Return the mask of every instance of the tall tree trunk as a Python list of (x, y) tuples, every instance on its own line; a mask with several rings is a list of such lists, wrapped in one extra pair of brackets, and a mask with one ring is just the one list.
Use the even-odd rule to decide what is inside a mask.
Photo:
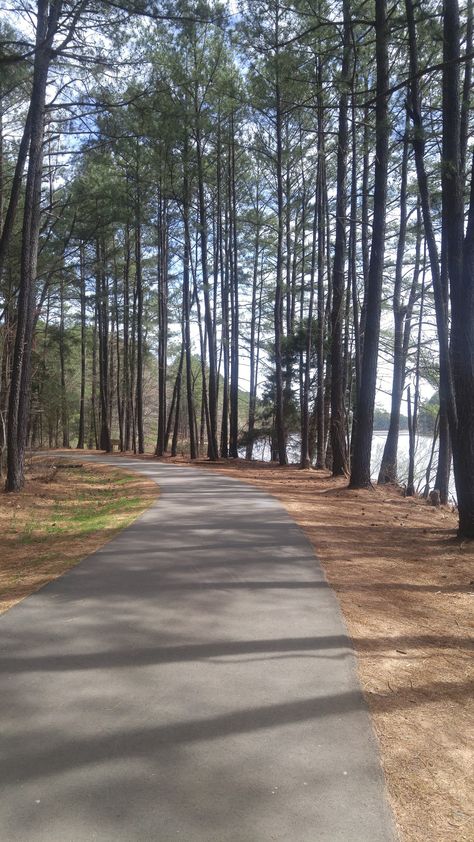
[[(1, 241), (1, 236), (3, 232), (5, 200), (4, 190), (5, 168), (4, 164), (5, 160), (4, 124), (4, 106), (2, 92), (0, 87), (0, 243)], [(0, 281), (2, 272), (0, 268)]]
[(252, 294), (250, 320), (250, 331), (249, 354), (250, 378), (248, 424), (248, 435), (246, 451), (246, 459), (251, 461), (253, 453), (253, 442), (256, 415), (259, 345), (259, 328), (261, 316), (261, 282), (259, 296), (259, 273), (260, 251), (260, 188), (257, 172), (255, 203), (255, 232), (252, 279)]
[(69, 449), (69, 424), (67, 400), (66, 379), (65, 352), (65, 335), (64, 312), (64, 279), (62, 271), (60, 282), (60, 313), (59, 336), (60, 379), (61, 391), (61, 414), (62, 436), (62, 446)]
[(438, 414), (435, 423), (431, 448), (430, 454), (425, 474), (425, 484), (423, 492), (423, 496), (426, 500), (429, 495), (430, 489), (431, 471), (434, 458), (434, 454), (436, 445), (438, 439), (439, 427), (439, 412)]
[(472, 80), (472, 59), (474, 27), (474, 4), (473, 0), (467, 0), (467, 20), (465, 50), (465, 55), (470, 57), (465, 59), (464, 70), (464, 76), (462, 92), (460, 124), (460, 174), (464, 182), (466, 175), (466, 158), (469, 135), (469, 122), (471, 102)]
[(408, 474), (406, 492), (406, 497), (414, 496), (414, 474), (415, 452), (416, 433), (413, 409), (412, 408), (411, 389), (409, 385), (407, 388), (407, 410), (408, 422), (409, 444), (409, 451)]
[(358, 212), (358, 196), (357, 161), (358, 155), (356, 121), (355, 92), (355, 70), (354, 70), (351, 83), (351, 144), (352, 148), (351, 177), (350, 225), (349, 244), (349, 284), (351, 289), (353, 321), (354, 369), (355, 377), (351, 405), (356, 403), (360, 385), (361, 351), (359, 299), (357, 268), (357, 234)]
[(366, 322), (362, 362), (360, 389), (357, 402), (352, 467), (350, 481), (350, 488), (362, 488), (371, 486), (371, 455), (379, 341), (384, 259), (387, 193), (388, 147), (390, 129), (388, 115), (388, 95), (389, 79), (388, 56), (388, 36), (386, 10), (386, 0), (376, 0), (376, 21), (375, 25), (377, 78), (376, 91), (377, 95), (376, 110), (376, 149), (374, 197), (374, 214), (367, 294)]
[(334, 252), (333, 283), (333, 292), (331, 318), (331, 424), (332, 472), (333, 476), (345, 475), (347, 471), (347, 456), (345, 428), (343, 353), (342, 330), (343, 332), (346, 252), (347, 177), (348, 136), (348, 101), (349, 67), (351, 47), (351, 30), (349, 0), (343, 0), (344, 33), (343, 38), (343, 54), (340, 86), (337, 161), (336, 232)]
[[(313, 315), (316, 269), (317, 255), (318, 211), (318, 187), (317, 187), (314, 206), (313, 217), (310, 274), (310, 282), (304, 361), (304, 368), (302, 386), (301, 417), (301, 444), (300, 467), (305, 470), (311, 467), (310, 444), (310, 422), (309, 401), (311, 368), (313, 345)], [(304, 289), (304, 273), (301, 283)]]
[(122, 359), (122, 343), (120, 333), (119, 294), (119, 274), (118, 267), (114, 258), (113, 306), (115, 329), (115, 346), (116, 366), (115, 393), (119, 431), (120, 450), (124, 451), (124, 411), (123, 386)]
[(286, 443), (284, 417), (284, 401), (282, 359), (283, 322), (283, 247), (284, 225), (283, 172), (283, 144), (282, 140), (283, 114), (282, 95), (281, 97), (279, 34), (280, 5), (277, 3), (275, 22), (275, 78), (276, 166), (277, 190), (277, 245), (276, 268), (276, 283), (274, 307), (275, 375), (275, 429), (279, 463), (282, 467), (287, 464)]
[(454, 434), (451, 426), (454, 471), (459, 513), (459, 535), (466, 538), (474, 538), (474, 154), (472, 163), (470, 201), (466, 234), (464, 236), (464, 193), (461, 168), (461, 121), (459, 72), (460, 40), (459, 12), (457, 0), (445, 0), (444, 12), (443, 129), (443, 176), (442, 180), (443, 212), (446, 222), (447, 248), (451, 305), (451, 352), (457, 416), (457, 426)]
[[(20, 144), (7, 207), (5, 215), (2, 208), (2, 214), (0, 244), (0, 282), (2, 277), (11, 237), (13, 230), (20, 198), (24, 169), (30, 147), (32, 122), (33, 106), (30, 104)], [(35, 107), (39, 104), (40, 103), (35, 103)]]
[(12, 313), (13, 305), (12, 299), (13, 297), (11, 283), (9, 287), (6, 291), (5, 298), (2, 354), (0, 370), (0, 476), (3, 476), (4, 462), (6, 456), (7, 440), (7, 427), (8, 397), (10, 381), (10, 374), (11, 360), (14, 343), (14, 329)]
[(136, 279), (136, 420), (138, 451), (139, 454), (143, 454), (145, 449), (144, 442), (143, 369), (143, 288), (142, 265), (141, 230), (141, 211), (139, 198), (137, 198), (137, 212), (135, 228), (135, 257)]
[(99, 441), (100, 449), (111, 452), (112, 448), (108, 418), (109, 368), (108, 325), (108, 287), (106, 275), (106, 266), (105, 245), (98, 237), (96, 243), (96, 293), (98, 344), (99, 390), (100, 406), (100, 437)]
[[(369, 187), (370, 175), (370, 131), (369, 106), (366, 105), (364, 111), (363, 152), (363, 166), (361, 194), (361, 244), (363, 276), (364, 289), (360, 317), (360, 354), (362, 359), (366, 320), (366, 308), (368, 283), (370, 260), (370, 250), (369, 201), (370, 191)], [(368, 85), (368, 79), (365, 84)]]
[(207, 220), (203, 160), (199, 109), (196, 99), (196, 151), (198, 182), (199, 221), (200, 237), (202, 283), (204, 299), (204, 315), (209, 357), (208, 364), (209, 368), (208, 413), (209, 418), (208, 441), (208, 456), (211, 461), (216, 461), (218, 457), (217, 432), (217, 384), (215, 332), (215, 326), (213, 321), (210, 297), (208, 262), (208, 225)]
[(220, 451), (222, 458), (227, 458), (229, 454), (229, 395), (230, 367), (229, 363), (230, 345), (229, 306), (229, 283), (231, 272), (230, 261), (231, 245), (230, 241), (229, 208), (230, 203), (227, 198), (225, 206), (224, 225), (224, 231), (222, 231), (222, 224), (219, 220), (219, 240), (221, 283), (222, 339), (223, 378), (222, 393), (222, 411), (221, 424)]
[(420, 390), (420, 364), (424, 300), (426, 259), (423, 268), (423, 278), (421, 292), (420, 308), (418, 328), (415, 368), (415, 388), (413, 406), (413, 413), (411, 416), (411, 406), (410, 391), (408, 388), (409, 430), (410, 439), (409, 442), (409, 462), (406, 492), (406, 496), (415, 496), (415, 464), (416, 442), (418, 427), (418, 421)]
[(123, 393), (124, 417), (123, 450), (128, 452), (131, 447), (131, 430), (133, 411), (133, 403), (131, 383), (130, 356), (130, 260), (131, 256), (130, 235), (130, 228), (127, 222), (125, 229), (125, 256), (123, 288), (123, 304), (124, 308), (123, 317)]
[(186, 376), (186, 391), (190, 447), (190, 458), (193, 460), (197, 458), (196, 421), (193, 391), (193, 382), (191, 336), (190, 319), (191, 300), (190, 281), (190, 266), (191, 248), (189, 226), (189, 188), (187, 171), (188, 143), (186, 137), (183, 158), (184, 175), (183, 196), (184, 249), (183, 256), (183, 309)]
[(97, 314), (98, 309), (96, 300), (94, 311), (94, 315), (92, 343), (92, 372), (91, 393), (89, 417), (89, 426), (88, 445), (89, 449), (98, 448), (99, 444), (97, 430), (97, 340), (98, 331), (97, 326), (98, 321)]
[(182, 375), (184, 354), (182, 349), (180, 357), (176, 386), (176, 404), (174, 424), (171, 451), (171, 456), (174, 457), (177, 455), (177, 449), (179, 430), (179, 426), (181, 403), (181, 393)]
[(80, 313), (81, 335), (81, 370), (80, 393), (79, 423), (77, 449), (83, 449), (85, 444), (85, 398), (86, 376), (86, 298), (85, 271), (85, 252), (84, 243), (81, 242), (79, 248), (80, 274)]
[(408, 161), (408, 126), (406, 121), (402, 156), (400, 198), (400, 220), (396, 262), (393, 298), (394, 336), (393, 359), (393, 366), (390, 421), (388, 433), (384, 448), (378, 479), (378, 484), (391, 483), (397, 483), (397, 461), (401, 403), (405, 376), (403, 354), (403, 327), (407, 310), (402, 305), (402, 287), (407, 225), (407, 183)]
[(158, 280), (158, 402), (158, 423), (157, 440), (155, 452), (157, 456), (162, 456), (167, 449), (167, 439), (165, 429), (166, 425), (167, 399), (166, 387), (167, 383), (167, 355), (168, 333), (168, 212), (167, 201), (160, 193), (159, 202), (159, 217)]
[[(327, 205), (327, 193), (325, 159), (324, 117), (322, 61), (318, 59), (318, 151), (317, 174), (317, 215), (318, 237), (317, 260), (317, 334), (316, 338), (317, 354), (316, 430), (316, 468), (321, 469), (325, 468), (326, 452), (326, 432), (327, 428), (325, 406), (325, 339), (326, 325), (324, 280), (326, 239), (325, 216), (325, 209)], [(331, 294), (328, 283), (328, 299)]]
[(168, 449), (169, 439), (174, 420), (175, 421), (174, 430), (176, 426), (176, 417), (179, 416), (179, 406), (184, 355), (184, 343), (181, 349), (178, 366), (178, 369), (173, 390), (171, 404), (168, 415), (164, 437), (164, 452), (167, 452)]
[(12, 366), (7, 428), (7, 470), (6, 491), (19, 491), (24, 485), (24, 461), (27, 436), (31, 386), (31, 361), (35, 304), (35, 288), (40, 227), (40, 210), (46, 87), (51, 56), (51, 48), (61, 8), (61, 1), (57, 0), (50, 5), (47, 0), (38, 0), (33, 79), (30, 109), (31, 130), (28, 154), (28, 166), (25, 189), (20, 266), (20, 281), (17, 310), (15, 343)]
[(235, 160), (234, 118), (232, 114), (231, 123), (230, 160), (231, 166), (230, 191), (230, 203), (229, 210), (231, 223), (230, 228), (232, 241), (231, 246), (231, 345), (230, 388), (230, 421), (229, 454), (231, 458), (238, 458), (238, 404), (239, 382), (239, 298), (238, 265), (237, 214), (236, 185)]
[(430, 193), (424, 158), (425, 142), (425, 132), (422, 117), (420, 96), (418, 82), (418, 56), (416, 27), (412, 0), (405, 0), (409, 43), (411, 83), (410, 87), (411, 99), (410, 108), (414, 129), (412, 139), (422, 211), (425, 234), (429, 257), (432, 278), (439, 347), (440, 441), (437, 481), (441, 485), (443, 500), (447, 500), (448, 491), (450, 456), (448, 429), (453, 438), (457, 427), (457, 414), (454, 393), (453, 377), (449, 352), (447, 284), (447, 235), (446, 230), (448, 213), (445, 200), (443, 206), (441, 272), (440, 267), (438, 248), (432, 219)]
[[(108, 410), (107, 414), (109, 430), (112, 432), (114, 420), (114, 395), (116, 378), (115, 373), (115, 309), (113, 299), (110, 303), (110, 287), (108, 291), (109, 296), (110, 324), (110, 333), (108, 339), (109, 365), (108, 382), (108, 396), (107, 394)], [(113, 288), (115, 284), (115, 277), (113, 280)]]
[(131, 424), (131, 435), (133, 452), (137, 454), (137, 393), (136, 389), (137, 377), (137, 347), (138, 343), (137, 338), (137, 307), (138, 293), (137, 274), (135, 271), (135, 280), (132, 292), (131, 325), (130, 360), (130, 392)]

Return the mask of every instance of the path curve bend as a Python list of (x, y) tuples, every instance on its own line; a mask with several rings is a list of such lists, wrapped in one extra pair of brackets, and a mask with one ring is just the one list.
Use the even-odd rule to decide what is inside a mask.
[(397, 837), (385, 794), (378, 749), (356, 675), (354, 657), (335, 598), (325, 580), (308, 540), (276, 499), (247, 484), (207, 470), (100, 456), (98, 460), (139, 471), (160, 483), (160, 499), (132, 525), (68, 573), (18, 605), (0, 619), (2, 683), (1, 687), (0, 838), (5, 842), (299, 842), (392, 842)]

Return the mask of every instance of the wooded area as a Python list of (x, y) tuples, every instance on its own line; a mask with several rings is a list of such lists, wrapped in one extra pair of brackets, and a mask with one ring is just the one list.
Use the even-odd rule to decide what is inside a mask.
[(414, 2), (297, 0), (290, 5), (274, 0), (233, 3), (130, 0), (24, 0), (5, 10), (0, 29), (0, 440), (7, 492), (21, 489), (27, 448), (56, 446), (145, 452), (251, 458), (268, 439), (272, 458), (284, 466), (296, 446), (301, 467), (329, 467), (335, 475), (348, 475), (351, 489), (371, 484), (371, 453), (377, 395), (390, 390), (390, 423), (377, 482), (396, 482), (399, 433), (405, 400), (410, 446), (407, 494), (415, 494), (414, 459), (420, 420), (431, 413), (433, 442), (423, 493), (437, 488), (442, 503), (448, 502), (450, 472), (453, 465), (461, 536), (474, 538), (474, 162), (472, 101), (473, 1)]

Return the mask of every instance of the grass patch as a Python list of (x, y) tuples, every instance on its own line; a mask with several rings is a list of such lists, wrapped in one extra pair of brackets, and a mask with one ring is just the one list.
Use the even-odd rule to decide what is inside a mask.
[(108, 541), (119, 531), (131, 523), (153, 503), (159, 493), (156, 484), (147, 478), (118, 468), (92, 464), (72, 468), (63, 463), (57, 470), (58, 459), (38, 458), (29, 466), (25, 488), (20, 494), (0, 494), (0, 613), (61, 574)]

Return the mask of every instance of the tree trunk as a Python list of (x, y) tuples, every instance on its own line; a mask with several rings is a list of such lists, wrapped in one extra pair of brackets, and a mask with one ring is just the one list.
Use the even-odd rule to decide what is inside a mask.
[[(10, 192), (10, 196), (5, 216), (4, 217), (2, 208), (2, 214), (0, 244), (0, 282), (2, 277), (4, 267), (8, 252), (9, 245), (14, 226), (19, 201), (21, 193), (23, 174), (31, 139), (32, 116), (33, 112), (33, 105), (30, 104), (19, 149)], [(36, 107), (40, 103), (35, 103)]]
[(257, 390), (259, 367), (261, 324), (262, 314), (263, 270), (259, 269), (259, 264), (261, 259), (260, 254), (260, 220), (259, 187), (257, 180), (256, 193), (256, 228), (254, 250), (253, 277), (252, 286), (252, 306), (250, 330), (250, 383), (248, 429), (248, 440), (246, 450), (246, 459), (251, 460), (253, 456), (254, 434), (256, 417), (257, 395)]
[(28, 166), (25, 189), (20, 266), (20, 280), (16, 324), (16, 331), (9, 398), (7, 430), (7, 470), (6, 491), (19, 491), (24, 485), (24, 463), (27, 435), (31, 385), (31, 361), (35, 304), (35, 288), (40, 227), (40, 210), (43, 152), (45, 101), (48, 74), (51, 57), (51, 47), (56, 29), (61, 7), (59, 0), (49, 5), (48, 0), (38, 0), (38, 4), (32, 92), (30, 108), (31, 130), (28, 154)]
[(80, 306), (81, 328), (81, 372), (80, 395), (79, 423), (77, 449), (83, 449), (85, 444), (85, 397), (86, 375), (86, 298), (85, 275), (85, 259), (84, 244), (80, 243), (79, 249), (80, 271)]
[(100, 413), (100, 434), (99, 443), (100, 449), (110, 453), (112, 449), (108, 417), (108, 394), (109, 372), (108, 325), (108, 290), (105, 261), (105, 245), (98, 238), (96, 242), (96, 298), (97, 314), (99, 385)]
[(89, 449), (98, 448), (97, 421), (97, 411), (96, 407), (97, 401), (97, 329), (97, 303), (96, 301), (94, 311), (93, 335), (92, 340), (92, 374), (91, 393), (89, 419), (89, 428), (88, 445)]
[(143, 288), (142, 265), (141, 228), (141, 204), (139, 196), (138, 174), (137, 176), (137, 201), (135, 227), (135, 257), (136, 279), (136, 300), (137, 304), (136, 309), (136, 420), (138, 451), (139, 455), (145, 452), (144, 440), (143, 373)]
[(114, 258), (114, 271), (113, 294), (115, 333), (116, 376), (115, 383), (115, 392), (119, 433), (120, 450), (124, 451), (124, 403), (122, 385), (123, 387), (122, 360), (122, 343), (120, 335), (119, 295), (118, 282), (119, 277), (118, 268)]
[(443, 212), (446, 222), (447, 246), (451, 304), (451, 352), (457, 416), (457, 427), (454, 434), (451, 426), (453, 449), (453, 460), (459, 515), (459, 536), (466, 538), (474, 538), (474, 154), (472, 163), (470, 201), (466, 233), (464, 237), (464, 218), (463, 187), (461, 167), (461, 131), (459, 83), (460, 34), (458, 0), (446, 0), (444, 10), (443, 128), (443, 177), (442, 182)]
[(223, 378), (222, 391), (222, 409), (221, 424), (220, 451), (222, 458), (227, 458), (229, 454), (229, 362), (230, 342), (229, 313), (229, 281), (231, 273), (230, 260), (231, 247), (229, 225), (229, 204), (226, 200), (224, 219), (224, 228), (222, 232), (222, 224), (220, 219), (219, 224), (220, 241), (219, 245), (221, 281), (222, 341)]
[(414, 129), (412, 138), (425, 234), (431, 270), (439, 345), (440, 367), (440, 389), (446, 397), (447, 411), (451, 430), (454, 434), (457, 425), (456, 410), (449, 351), (447, 308), (440, 269), (438, 249), (432, 220), (430, 194), (424, 159), (425, 135), (421, 112), (420, 98), (418, 84), (418, 60), (416, 31), (412, 0), (405, 0), (409, 39), (411, 86), (411, 112)]
[(474, 23), (474, 5), (473, 0), (467, 0), (467, 21), (465, 51), (465, 55), (470, 57), (464, 62), (464, 76), (462, 92), (460, 124), (460, 173), (464, 182), (466, 175), (466, 157), (469, 135), (469, 122), (471, 101), (472, 79), (472, 59), (473, 45)]
[(322, 98), (322, 63), (319, 59), (318, 64), (318, 152), (317, 175), (317, 216), (318, 236), (317, 259), (317, 333), (316, 340), (317, 362), (316, 424), (316, 468), (321, 469), (325, 468), (326, 447), (325, 379), (324, 373), (325, 367), (325, 336), (326, 328), (324, 278), (326, 237), (325, 220), (325, 210), (327, 203), (327, 194), (325, 160), (324, 123), (324, 110)]
[(181, 392), (181, 385), (183, 365), (184, 355), (184, 345), (182, 345), (178, 366), (178, 369), (173, 390), (171, 404), (166, 425), (166, 428), (164, 436), (164, 452), (168, 451), (169, 438), (171, 434), (171, 428), (176, 429), (176, 417), (179, 417), (179, 404)]
[(177, 447), (179, 431), (179, 425), (181, 402), (181, 388), (182, 380), (183, 360), (184, 356), (182, 351), (181, 353), (177, 378), (176, 385), (176, 404), (174, 425), (171, 449), (171, 456), (174, 457), (177, 455)]
[[(316, 268), (317, 254), (318, 199), (318, 189), (317, 187), (314, 206), (312, 236), (310, 274), (310, 284), (304, 361), (304, 368), (302, 386), (301, 417), (301, 444), (300, 467), (305, 470), (311, 467), (311, 460), (309, 443), (310, 429), (309, 399), (311, 366), (313, 343), (313, 314)], [(304, 275), (301, 283), (304, 289)]]
[(158, 362), (158, 423), (157, 440), (155, 452), (157, 456), (162, 456), (167, 449), (167, 441), (165, 429), (166, 425), (167, 397), (166, 391), (167, 377), (167, 353), (168, 331), (168, 214), (167, 201), (160, 194), (159, 201), (159, 212), (158, 285), (158, 341), (159, 345)]
[(231, 166), (230, 189), (230, 203), (229, 207), (231, 240), (231, 332), (230, 387), (230, 419), (229, 454), (231, 458), (238, 458), (238, 408), (239, 378), (239, 294), (238, 261), (237, 216), (235, 156), (234, 119), (232, 114), (231, 124), (230, 162)]
[(61, 414), (62, 436), (62, 446), (69, 449), (69, 424), (67, 400), (66, 380), (65, 359), (65, 335), (64, 312), (64, 277), (61, 273), (60, 286), (60, 313), (59, 336), (60, 377), (61, 393)]
[(374, 214), (367, 294), (366, 322), (362, 360), (360, 391), (357, 402), (352, 467), (350, 481), (350, 488), (362, 488), (371, 486), (371, 453), (376, 385), (384, 259), (387, 191), (388, 147), (390, 128), (388, 116), (388, 92), (389, 83), (388, 60), (388, 41), (386, 11), (386, 0), (376, 0), (376, 64), (377, 68), (376, 139), (376, 149), (374, 197)]
[(279, 23), (280, 8), (277, 3), (275, 27), (275, 49), (276, 77), (275, 81), (276, 131), (276, 167), (277, 189), (277, 245), (276, 268), (276, 283), (274, 307), (275, 373), (275, 428), (279, 463), (282, 467), (287, 464), (286, 443), (284, 419), (284, 404), (282, 358), (283, 321), (283, 247), (284, 225), (283, 174), (282, 119), (283, 111), (280, 84)]
[(189, 189), (187, 173), (187, 152), (188, 146), (186, 137), (183, 158), (184, 175), (183, 196), (184, 249), (183, 256), (183, 309), (186, 376), (186, 391), (190, 445), (190, 458), (193, 460), (197, 458), (196, 423), (193, 390), (192, 355), (191, 342), (190, 319), (191, 300), (190, 283), (190, 260), (191, 250), (189, 227)]
[(351, 47), (351, 29), (349, 4), (348, 0), (343, 0), (344, 33), (343, 38), (343, 54), (340, 86), (337, 162), (336, 231), (334, 251), (333, 288), (331, 319), (331, 424), (330, 428), (332, 455), (332, 476), (346, 475), (347, 471), (347, 456), (345, 428), (343, 355), (342, 335), (344, 319), (344, 308), (346, 248), (347, 180), (348, 134), (348, 100), (349, 66)]
[(130, 357), (130, 259), (131, 255), (130, 244), (130, 228), (128, 223), (125, 228), (125, 256), (123, 288), (123, 393), (124, 418), (123, 451), (129, 451), (131, 447), (131, 430), (133, 411), (133, 402), (131, 384)]
[(211, 461), (216, 461), (218, 457), (217, 432), (217, 381), (215, 343), (215, 326), (213, 321), (210, 297), (208, 262), (208, 227), (207, 223), (204, 176), (200, 127), (199, 123), (200, 119), (198, 105), (196, 100), (196, 155), (197, 159), (199, 218), (202, 280), (204, 300), (204, 315), (209, 357), (209, 371), (208, 412), (209, 421), (208, 438), (208, 456)]
[(408, 161), (408, 126), (406, 121), (403, 149), (401, 172), (400, 201), (400, 219), (393, 298), (394, 338), (391, 407), (389, 429), (384, 448), (378, 479), (378, 484), (397, 483), (397, 462), (401, 404), (405, 377), (405, 361), (403, 357), (403, 329), (406, 313), (406, 308), (402, 306), (401, 299), (407, 224), (407, 183)]

